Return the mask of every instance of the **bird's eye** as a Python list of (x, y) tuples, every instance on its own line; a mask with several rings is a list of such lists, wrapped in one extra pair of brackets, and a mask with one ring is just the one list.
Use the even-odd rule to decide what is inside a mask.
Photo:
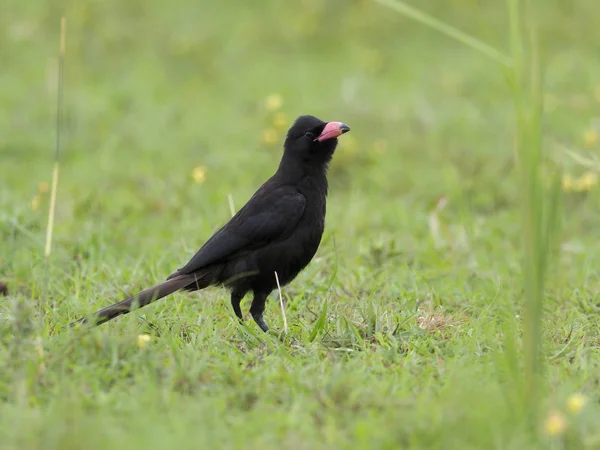
[(305, 136), (311, 139), (314, 139), (315, 138), (315, 134), (313, 132), (307, 131), (305, 134)]

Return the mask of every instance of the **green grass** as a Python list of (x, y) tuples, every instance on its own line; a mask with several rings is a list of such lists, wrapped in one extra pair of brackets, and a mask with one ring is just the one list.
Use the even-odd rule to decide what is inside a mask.
[[(526, 285), (523, 270), (542, 267), (524, 260), (523, 198), (551, 198), (540, 174), (526, 193), (516, 160), (536, 170), (554, 165), (575, 178), (586, 172), (568, 153), (598, 152), (590, 136), (600, 105), (600, 61), (597, 56), (599, 6), (594, 1), (550, 2), (536, 14), (545, 82), (542, 146), (549, 161), (535, 158), (535, 122), (516, 128), (514, 99), (505, 69), (483, 55), (370, 1), (234, 2), (149, 1), (21, 2), (10, 0), (0, 7), (0, 55), (4, 68), (0, 77), (0, 279), (9, 285), (10, 296), (0, 299), (0, 448), (398, 448), (449, 449), (599, 448), (600, 306), (598, 285), (600, 198), (597, 190), (563, 193), (557, 251), (552, 251), (544, 287), (541, 335), (541, 375), (538, 379), (539, 413), (532, 426), (523, 414), (522, 373)], [(342, 137), (332, 165), (326, 234), (315, 261), (284, 291), (289, 332), (286, 336), (275, 293), (268, 302), (266, 318), (275, 332), (264, 336), (250, 320), (242, 327), (234, 319), (226, 292), (214, 289), (191, 295), (181, 294), (94, 330), (68, 330), (68, 322), (160, 280), (182, 264), (230, 215), (229, 194), (238, 209), (277, 165), (284, 130), (279, 129), (277, 143), (262, 142), (276, 115), (264, 108), (270, 94), (281, 94), (286, 119), (307, 113), (350, 124), (353, 132)], [(504, 2), (460, 0), (414, 2), (416, 6), (510, 56), (509, 17)], [(38, 184), (51, 182), (54, 139), (56, 64), (62, 8), (68, 19), (65, 89), (65, 127), (53, 251), (46, 264), (44, 243), (49, 197)], [(554, 410), (566, 419), (566, 431), (549, 437), (543, 423)], [(589, 400), (580, 415), (568, 413), (565, 400), (578, 391)], [(207, 167), (204, 183), (195, 184), (191, 171), (199, 165)], [(137, 345), (140, 333), (153, 336), (142, 349)], [(532, 219), (546, 220), (537, 209)]]

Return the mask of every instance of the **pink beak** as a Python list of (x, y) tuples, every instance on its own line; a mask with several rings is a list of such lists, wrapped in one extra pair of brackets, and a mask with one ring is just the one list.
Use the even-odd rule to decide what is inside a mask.
[(341, 135), (349, 131), (350, 131), (350, 127), (344, 123), (338, 122), (328, 122), (322, 132), (315, 140), (316, 141), (322, 142), (326, 140), (336, 138)]

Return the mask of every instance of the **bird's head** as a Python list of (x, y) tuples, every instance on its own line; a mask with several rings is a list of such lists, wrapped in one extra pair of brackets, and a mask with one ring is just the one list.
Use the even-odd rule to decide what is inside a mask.
[(337, 137), (349, 131), (349, 126), (340, 122), (325, 122), (313, 116), (305, 115), (297, 118), (289, 130), (284, 145), (285, 153), (295, 158), (299, 158), (304, 162), (327, 163), (330, 161), (338, 142)]

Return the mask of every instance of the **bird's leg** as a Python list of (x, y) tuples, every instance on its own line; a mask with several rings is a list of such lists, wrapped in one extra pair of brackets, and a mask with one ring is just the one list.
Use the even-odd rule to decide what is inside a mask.
[(269, 293), (263, 293), (255, 292), (254, 295), (250, 310), (252, 316), (254, 320), (261, 329), (266, 332), (270, 329), (263, 319), (263, 315), (265, 308), (265, 303)]
[(241, 300), (243, 299), (244, 295), (240, 294), (239, 292), (233, 291), (231, 294), (231, 304), (234, 311), (234, 312), (241, 322), (242, 320), (243, 322), (243, 317), (240, 306)]

